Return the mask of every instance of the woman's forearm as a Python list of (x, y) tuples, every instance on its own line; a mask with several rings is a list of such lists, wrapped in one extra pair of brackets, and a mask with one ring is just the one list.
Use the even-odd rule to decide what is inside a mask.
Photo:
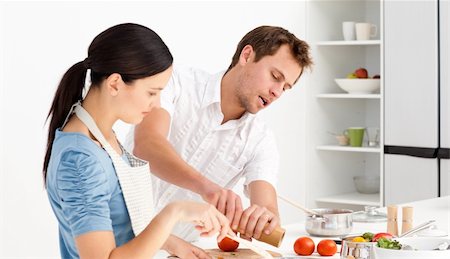
[(147, 227), (136, 237), (127, 243), (114, 249), (111, 253), (109, 258), (113, 259), (118, 258), (152, 258), (167, 240), (174, 226), (181, 217), (182, 216), (178, 207), (174, 204), (169, 204), (157, 215), (153, 219)]

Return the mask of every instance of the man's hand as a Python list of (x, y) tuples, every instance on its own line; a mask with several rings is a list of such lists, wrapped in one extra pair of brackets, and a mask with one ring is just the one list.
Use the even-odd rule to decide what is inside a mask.
[(239, 223), (238, 232), (240, 232), (243, 238), (249, 239), (252, 237), (256, 239), (260, 238), (260, 237), (263, 232), (268, 235), (273, 232), (273, 231), (280, 223), (279, 217), (265, 207), (254, 204), (248, 208), (243, 212)]
[(213, 205), (222, 213), (227, 217), (230, 222), (231, 226), (233, 230), (237, 230), (241, 216), (243, 212), (241, 198), (235, 193), (231, 190), (227, 189), (224, 189), (217, 185), (210, 185), (208, 190), (204, 192), (205, 194), (201, 196), (205, 201)]
[(182, 259), (211, 259), (211, 258), (205, 251), (200, 248), (193, 245), (173, 235), (169, 237), (169, 238), (164, 245), (163, 248), (165, 250), (170, 254)]
[(261, 180), (251, 182), (248, 186), (248, 190), (252, 206), (251, 206), (244, 211), (240, 220), (238, 232), (239, 231), (245, 239), (245, 237), (249, 238), (253, 237), (257, 239), (261, 237), (263, 230), (265, 234), (270, 235), (276, 227), (280, 225), (280, 220), (278, 212), (277, 199), (276, 191), (271, 183)]

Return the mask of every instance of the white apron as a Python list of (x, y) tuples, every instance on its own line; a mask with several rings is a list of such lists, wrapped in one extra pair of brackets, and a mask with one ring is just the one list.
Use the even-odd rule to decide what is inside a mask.
[(77, 116), (87, 127), (91, 133), (100, 143), (111, 159), (115, 168), (116, 172), (122, 191), (131, 222), (133, 231), (136, 236), (144, 230), (150, 222), (152, 218), (153, 208), (152, 186), (150, 169), (148, 162), (140, 159), (134, 156), (128, 152), (119, 144), (126, 155), (130, 164), (127, 164), (106, 140), (93, 119), (85, 109), (81, 106), (80, 101), (72, 106), (72, 108), (66, 120), (69, 118), (73, 110)]

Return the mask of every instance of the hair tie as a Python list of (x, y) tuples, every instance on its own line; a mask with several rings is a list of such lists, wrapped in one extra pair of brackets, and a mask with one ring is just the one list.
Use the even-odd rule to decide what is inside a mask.
[(90, 69), (90, 66), (88, 58), (84, 58), (86, 59), (83, 61), (83, 64), (86, 69)]

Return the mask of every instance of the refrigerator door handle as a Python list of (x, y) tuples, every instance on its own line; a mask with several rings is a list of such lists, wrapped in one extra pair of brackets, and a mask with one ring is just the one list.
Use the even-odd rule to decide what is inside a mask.
[(450, 159), (450, 148), (439, 148), (437, 156), (440, 159)]
[(427, 148), (415, 147), (401, 146), (397, 146), (385, 145), (384, 148), (384, 154), (389, 154), (404, 155), (423, 158), (428, 158), (433, 159), (438, 157), (438, 154), (439, 148)]

